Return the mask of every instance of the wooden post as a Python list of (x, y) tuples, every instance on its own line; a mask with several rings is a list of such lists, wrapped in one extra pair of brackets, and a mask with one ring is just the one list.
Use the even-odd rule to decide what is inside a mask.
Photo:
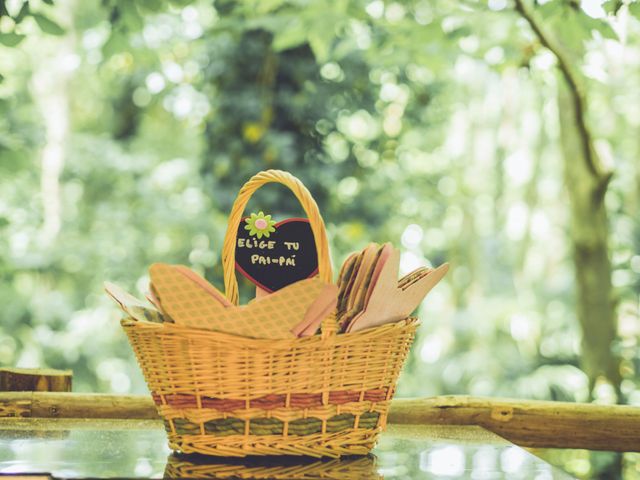
[(37, 369), (3, 368), (0, 371), (0, 391), (8, 392), (13, 391), (29, 391), (52, 392), (71, 392), (72, 382), (72, 370)]

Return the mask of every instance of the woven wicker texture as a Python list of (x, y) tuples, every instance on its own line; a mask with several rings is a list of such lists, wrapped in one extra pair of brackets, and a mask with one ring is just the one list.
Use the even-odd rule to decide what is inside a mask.
[[(374, 445), (378, 434), (385, 426), (389, 405), (397, 379), (414, 337), (418, 320), (412, 318), (351, 334), (336, 334), (335, 311), (323, 321), (321, 335), (300, 338), (258, 339), (192, 328), (176, 323), (161, 324), (124, 319), (122, 323), (161, 415), (165, 419), (170, 447), (181, 452), (225, 456), (270, 455), (299, 455), (335, 457), (352, 454), (366, 454)], [(285, 172), (267, 171), (253, 177), (243, 188), (233, 207), (223, 251), (226, 296), (233, 304), (238, 303), (234, 256), (235, 234), (248, 197), (263, 183), (278, 182), (290, 187), (300, 200), (310, 220), (318, 251), (320, 279), (331, 282), (331, 267), (324, 224), (308, 191), (298, 180)]]
[(271, 459), (262, 461), (258, 458), (233, 462), (229, 459), (224, 461), (216, 462), (207, 457), (180, 455), (173, 454), (168, 458), (165, 470), (165, 478), (203, 478), (220, 479), (231, 478), (235, 479), (312, 480), (378, 480), (383, 478), (376, 470), (375, 456), (346, 457), (338, 460), (316, 460), (312, 461), (295, 458), (285, 457), (278, 461)]
[[(412, 319), (353, 334), (315, 336), (289, 340), (262, 340), (245, 338), (214, 332), (200, 331), (173, 324), (146, 323), (125, 319), (122, 323), (128, 335), (149, 386), (159, 403), (158, 412), (167, 420), (171, 448), (189, 453), (232, 456), (281, 454), (327, 456), (366, 453), (371, 449), (380, 430), (384, 426), (393, 388), (414, 336), (417, 321)], [(354, 416), (345, 424), (351, 428), (336, 432), (331, 426), (336, 417), (345, 414)], [(264, 419), (272, 419), (277, 435), (255, 435), (256, 428), (264, 428)], [(371, 412), (379, 414), (375, 425), (368, 421), (359, 426), (360, 417), (371, 418)], [(236, 435), (229, 435), (223, 424), (208, 423), (224, 419)], [(180, 394), (196, 397), (177, 405), (175, 399)], [(265, 402), (265, 396), (284, 395), (274, 403)], [(312, 426), (309, 430), (321, 433), (307, 434), (299, 420)], [(296, 396), (306, 393), (310, 399), (303, 403)], [(228, 399), (228, 404), (216, 403), (211, 399)], [(381, 390), (387, 392), (384, 397), (370, 394)], [(185, 429), (186, 423), (192, 424), (188, 435)]]

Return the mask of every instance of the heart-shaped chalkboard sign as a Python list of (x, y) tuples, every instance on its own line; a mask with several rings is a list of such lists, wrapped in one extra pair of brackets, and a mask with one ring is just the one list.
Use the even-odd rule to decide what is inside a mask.
[(237, 234), (235, 257), (237, 270), (254, 284), (267, 292), (273, 292), (298, 281), (315, 276), (318, 272), (318, 260), (314, 236), (308, 219), (300, 218), (291, 218), (275, 223), (270, 216), (261, 213), (244, 218), (240, 223)]

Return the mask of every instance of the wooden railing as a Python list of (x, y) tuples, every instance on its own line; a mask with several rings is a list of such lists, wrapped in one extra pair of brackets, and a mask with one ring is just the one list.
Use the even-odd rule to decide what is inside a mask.
[[(419, 425), (477, 425), (491, 431), (520, 446), (543, 448), (580, 448), (594, 450), (625, 451), (640, 451), (640, 407), (626, 406), (508, 399), (461, 396), (442, 396), (422, 399), (394, 399), (390, 408), (389, 423)], [(72, 418), (91, 419), (159, 419), (150, 396), (138, 395), (88, 394), (60, 392), (0, 392), (0, 417)]]
[(393, 401), (390, 409), (389, 422), (401, 424), (420, 424), (477, 425), (485, 428), (520, 446), (542, 448), (576, 448), (594, 450), (623, 451), (640, 451), (640, 407), (616, 405), (603, 405), (579, 403), (459, 396), (444, 396), (420, 399), (398, 399)]

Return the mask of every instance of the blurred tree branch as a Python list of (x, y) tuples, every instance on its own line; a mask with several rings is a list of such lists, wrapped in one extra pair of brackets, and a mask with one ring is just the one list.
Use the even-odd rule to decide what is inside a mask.
[(578, 73), (574, 71), (571, 61), (559, 43), (554, 40), (553, 36), (544, 30), (543, 24), (536, 19), (534, 13), (529, 10), (523, 0), (515, 0), (515, 7), (517, 11), (528, 23), (542, 45), (548, 49), (555, 57), (558, 63), (558, 67), (569, 88), (575, 114), (576, 123), (582, 143), (583, 158), (589, 171), (600, 186), (596, 193), (603, 196), (613, 173), (604, 169), (593, 147), (593, 136), (586, 120), (586, 101)]

